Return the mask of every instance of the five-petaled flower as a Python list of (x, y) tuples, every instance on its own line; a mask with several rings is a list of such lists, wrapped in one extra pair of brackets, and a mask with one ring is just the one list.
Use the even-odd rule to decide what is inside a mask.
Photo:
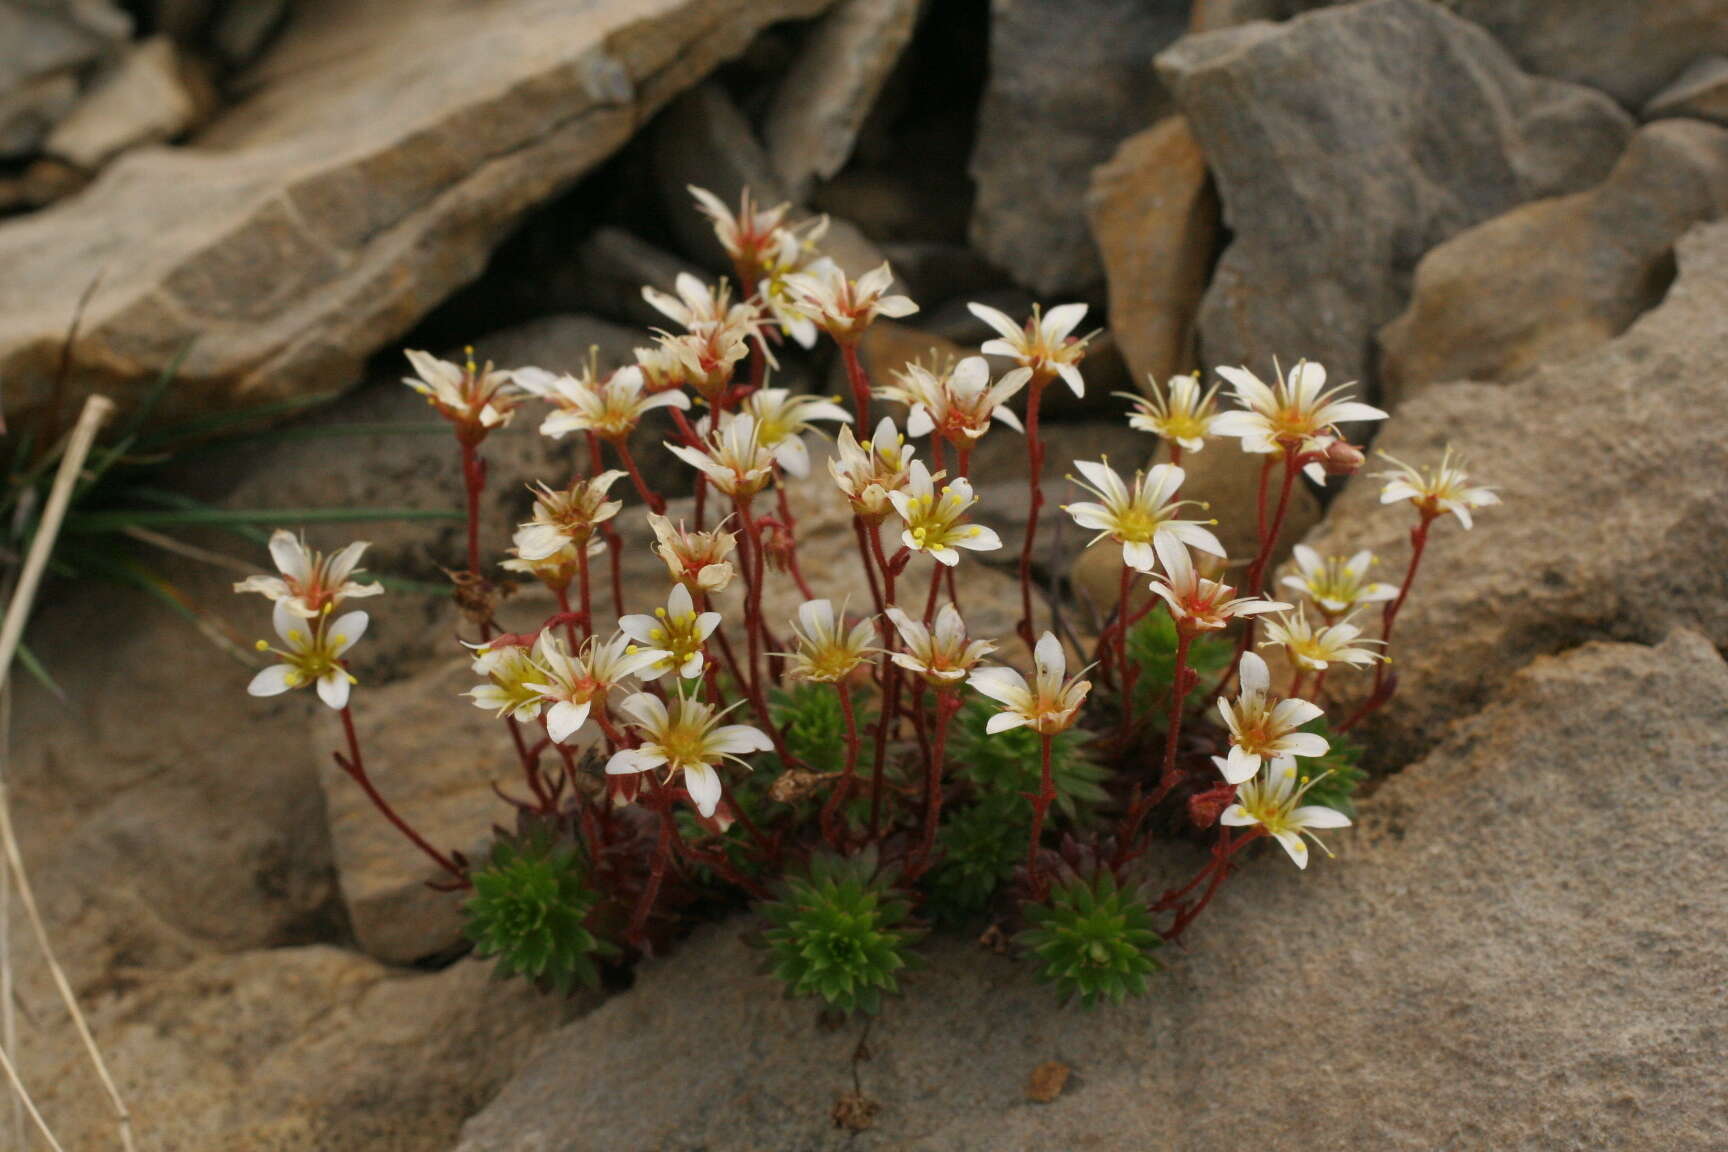
[(675, 527), (667, 517), (649, 512), (649, 523), (657, 539), (652, 549), (666, 564), (672, 578), (695, 594), (708, 595), (719, 592), (729, 585), (734, 575), (734, 566), (728, 558), (736, 546), (736, 535), (719, 527), (706, 531), (691, 530), (681, 524)]
[(276, 655), (280, 662), (257, 673), (247, 687), (252, 696), (272, 696), (313, 683), (321, 701), (338, 712), (347, 706), (354, 678), (346, 669), (342, 657), (364, 633), (370, 620), (364, 611), (354, 611), (332, 618), (328, 612), (309, 620), (291, 609), (287, 600), (277, 600), (273, 609), (273, 627), (285, 647), (274, 647), (264, 640), (257, 641), (256, 649)]
[(673, 672), (687, 680), (700, 676), (704, 666), (703, 645), (721, 623), (721, 614), (711, 611), (697, 612), (690, 590), (681, 582), (672, 587), (665, 607), (655, 609), (653, 614), (630, 614), (619, 618), (618, 626), (640, 650), (653, 657), (637, 671), (644, 679), (657, 679)]
[(603, 380), (590, 370), (579, 376), (557, 376), (540, 369), (518, 369), (514, 375), (525, 390), (555, 405), (542, 422), (539, 432), (556, 440), (571, 432), (586, 431), (613, 441), (625, 440), (636, 427), (645, 413), (660, 407), (690, 408), (690, 398), (680, 390), (648, 391), (642, 370), (634, 364), (619, 369)]
[(1234, 785), (1249, 780), (1268, 761), (1277, 772), (1293, 764), (1296, 757), (1320, 757), (1330, 749), (1327, 740), (1315, 733), (1300, 731), (1301, 726), (1322, 715), (1322, 708), (1305, 699), (1276, 699), (1269, 696), (1270, 676), (1268, 666), (1256, 653), (1243, 653), (1238, 669), (1239, 693), (1235, 701), (1219, 698), (1218, 707), (1230, 735), (1231, 745), (1228, 756), (1218, 762), (1226, 780)]
[(1078, 486), (1096, 496), (1099, 502), (1081, 502), (1062, 506), (1080, 526), (1098, 532), (1088, 546), (1109, 537), (1122, 545), (1123, 563), (1137, 571), (1151, 572), (1157, 559), (1152, 544), (1161, 537), (1173, 538), (1190, 546), (1223, 558), (1226, 552), (1217, 537), (1200, 521), (1177, 519), (1182, 508), (1201, 506), (1196, 502), (1176, 499), (1186, 476), (1182, 468), (1167, 464), (1156, 465), (1147, 472), (1136, 472), (1129, 484), (1105, 460), (1074, 462), (1086, 480), (1069, 478)]
[[(475, 674), (486, 677), (486, 681), (465, 693), (477, 707), (494, 711), (501, 717), (507, 717), (520, 723), (530, 722), (538, 716), (545, 701), (541, 685), (546, 677), (545, 671), (536, 661), (537, 652), (520, 643), (502, 641), (488, 644), (470, 645), (473, 652), (471, 669)], [(544, 642), (544, 634), (535, 647)]]
[(1452, 450), (1448, 446), (1438, 466), (1426, 472), (1402, 462), (1385, 453), (1379, 455), (1396, 466), (1396, 470), (1378, 474), (1386, 482), (1379, 501), (1385, 505), (1409, 500), (1427, 519), (1452, 513), (1467, 530), (1473, 527), (1473, 510), (1500, 504), (1499, 496), (1490, 488), (1471, 485), (1461, 463), (1454, 461)]
[(842, 427), (836, 438), (837, 453), (827, 461), (831, 475), (857, 515), (872, 523), (878, 523), (892, 510), (891, 493), (902, 490), (909, 481), (914, 451), (889, 418), (883, 417), (868, 441), (858, 442), (850, 427)]
[(1153, 546), (1164, 569), (1164, 576), (1154, 576), (1150, 589), (1165, 600), (1176, 626), (1191, 633), (1224, 628), (1232, 619), (1288, 609), (1290, 604), (1253, 597), (1234, 598), (1235, 588), (1219, 581), (1204, 578), (1200, 576), (1185, 545), (1171, 535), (1165, 535), (1154, 538)]
[(770, 483), (776, 461), (771, 449), (763, 443), (757, 421), (747, 414), (726, 414), (717, 428), (709, 431), (699, 447), (665, 444), (675, 456), (694, 467), (718, 490), (736, 498), (749, 498)]
[(1333, 662), (1360, 668), (1384, 657), (1373, 649), (1382, 645), (1379, 640), (1361, 640), (1362, 630), (1350, 617), (1315, 628), (1303, 607), (1267, 620), (1267, 639), (1260, 644), (1283, 646), (1297, 668), (1307, 671), (1326, 670)]
[(1085, 317), (1088, 307), (1081, 303), (1062, 304), (1044, 314), (1036, 304), (1025, 325), (1019, 325), (998, 309), (974, 302), (967, 305), (973, 314), (1000, 334), (980, 346), (982, 354), (1006, 357), (1028, 370), (1034, 387), (1040, 387), (1059, 376), (1076, 396), (1083, 396), (1085, 384), (1078, 367), (1093, 336), (1073, 337), (1074, 330)]
[(1298, 868), (1307, 868), (1308, 852), (1305, 836), (1331, 855), (1312, 830), (1348, 827), (1352, 821), (1342, 813), (1322, 805), (1300, 805), (1304, 795), (1329, 772), (1311, 779), (1304, 777), (1299, 784), (1297, 769), (1293, 763), (1271, 766), (1267, 773), (1240, 785), (1236, 800), (1221, 815), (1220, 824), (1231, 827), (1258, 827), (1277, 840)]
[(968, 678), (971, 688), (1003, 705), (1002, 709), (987, 722), (986, 731), (992, 734), (1018, 727), (1029, 727), (1043, 735), (1053, 735), (1072, 726), (1092, 684), (1082, 678), (1085, 668), (1073, 678), (1066, 678), (1066, 653), (1059, 640), (1049, 631), (1043, 633), (1034, 650), (1035, 674), (1031, 684), (1016, 670), (1001, 665), (975, 669)]
[(598, 525), (614, 517), (623, 506), (621, 501), (606, 499), (610, 488), (627, 473), (611, 469), (591, 477), (576, 479), (564, 489), (556, 490), (541, 483), (530, 488), (536, 494), (531, 520), (521, 525), (513, 540), (517, 555), (526, 562), (550, 558), (561, 550), (587, 545)]
[(1364, 604), (1393, 600), (1398, 590), (1390, 584), (1367, 581), (1366, 577), (1376, 561), (1372, 551), (1362, 550), (1347, 558), (1340, 556), (1324, 557), (1307, 544), (1297, 544), (1293, 551), (1296, 573), (1282, 577), (1281, 585), (1302, 591), (1327, 616), (1336, 616)]
[(746, 725), (719, 725), (722, 714), (708, 704), (676, 694), (665, 702), (642, 691), (623, 700), (620, 710), (631, 718), (630, 726), (641, 739), (637, 747), (618, 750), (605, 765), (609, 775), (631, 774), (665, 768), (667, 781), (675, 773), (682, 773), (685, 788), (702, 817), (712, 817), (722, 796), (722, 781), (715, 767), (725, 759), (749, 768), (742, 755), (772, 749), (772, 741), (759, 729)]
[(876, 317), (899, 318), (917, 312), (917, 307), (907, 296), (887, 294), (894, 280), (889, 265), (884, 263), (855, 280), (849, 279), (841, 268), (829, 258), (814, 261), (805, 271), (785, 275), (784, 283), (797, 308), (840, 344), (854, 344)]
[(908, 405), (906, 424), (908, 435), (921, 436), (933, 433), (957, 447), (967, 448), (986, 433), (994, 419), (1018, 431), (1024, 430), (1017, 416), (1005, 404), (1024, 387), (1032, 372), (1024, 368), (1011, 369), (992, 385), (988, 362), (981, 356), (965, 357), (946, 371), (936, 371), (917, 363), (908, 364), (896, 374), (897, 383), (878, 390), (883, 397)]
[(939, 494), (936, 490), (934, 479), (922, 462), (914, 461), (910, 466), (906, 488), (888, 494), (895, 511), (904, 523), (901, 540), (908, 549), (927, 553), (937, 562), (951, 567), (958, 564), (960, 548), (977, 551), (990, 551), (1001, 547), (1000, 538), (993, 529), (962, 521), (966, 511), (978, 501), (968, 480), (958, 478), (944, 485)]
[(761, 388), (746, 397), (739, 410), (756, 420), (759, 442), (771, 452), (776, 462), (785, 473), (797, 478), (805, 478), (809, 472), (809, 454), (802, 435), (817, 421), (834, 421), (844, 424), (852, 423), (853, 416), (831, 399), (791, 392), (782, 388)]
[(943, 605), (930, 629), (896, 606), (888, 606), (886, 613), (898, 632), (906, 650), (893, 652), (892, 659), (894, 663), (919, 675), (939, 692), (953, 690), (963, 683), (983, 658), (995, 650), (995, 644), (985, 640), (968, 641), (966, 625), (959, 611), (951, 602)]
[(1189, 452), (1199, 452), (1204, 448), (1206, 439), (1220, 434), (1217, 426), (1221, 415), (1216, 410), (1217, 385), (1203, 390), (1199, 378), (1191, 373), (1171, 376), (1166, 387), (1161, 389), (1154, 378), (1148, 377), (1149, 394), (1123, 393), (1115, 394), (1130, 401), (1133, 409), (1127, 420), (1131, 428), (1153, 434)]
[(279, 604), (285, 604), (291, 613), (309, 619), (316, 618), (330, 611), (344, 600), (378, 595), (385, 591), (380, 584), (356, 582), (349, 577), (359, 572), (358, 563), (369, 544), (355, 541), (329, 556), (308, 549), (303, 541), (287, 530), (279, 529), (271, 534), (268, 547), (280, 575), (254, 575), (234, 584), (237, 593), (256, 592)]
[[(1349, 384), (1326, 388), (1326, 370), (1318, 363), (1302, 361), (1286, 376), (1280, 371), (1270, 387), (1244, 367), (1221, 366), (1216, 370), (1229, 384), (1242, 408), (1221, 414), (1211, 427), (1215, 435), (1239, 438), (1245, 453), (1282, 455), (1292, 450), (1299, 455), (1326, 452), (1337, 437), (1337, 424), (1381, 420), (1388, 415), (1380, 409), (1344, 397)], [(1311, 460), (1303, 466), (1306, 474), (1316, 483), (1324, 483), (1327, 471), (1324, 461)]]
[(456, 427), (458, 436), (469, 443), (477, 443), (493, 428), (508, 423), (521, 397), (521, 389), (513, 372), (495, 370), (489, 362), (482, 367), (473, 362), (471, 349), (465, 365), (458, 365), (418, 350), (405, 350), (416, 376), (403, 378), (403, 382), (426, 398), (427, 402)]
[(561, 744), (585, 725), (597, 704), (604, 711), (609, 691), (653, 664), (658, 654), (633, 648), (630, 637), (621, 632), (606, 639), (590, 636), (573, 655), (551, 629), (542, 633), (534, 649), (534, 661), (542, 677), (530, 685), (547, 702), (546, 729), (551, 739)]
[(838, 682), (876, 651), (871, 642), (875, 638), (874, 616), (846, 626), (844, 604), (837, 613), (831, 600), (816, 599), (804, 602), (798, 609), (797, 619), (791, 622), (791, 631), (796, 643), (796, 651), (789, 654), (788, 674), (796, 679), (818, 682)]

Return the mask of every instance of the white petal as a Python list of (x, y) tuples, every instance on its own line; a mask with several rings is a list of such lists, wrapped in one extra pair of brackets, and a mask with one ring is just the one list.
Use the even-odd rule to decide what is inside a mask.
[(340, 710), (347, 705), (350, 694), (350, 681), (347, 674), (340, 669), (334, 669), (318, 678), (316, 688), (319, 696), (331, 709)]
[(562, 744), (585, 724), (591, 712), (591, 703), (585, 702), (558, 701), (551, 706), (546, 717), (548, 734), (554, 742)]
[(709, 765), (694, 764), (685, 766), (683, 783), (702, 817), (711, 817), (716, 809), (722, 793), (720, 776)]
[(1030, 724), (1029, 719), (1017, 711), (1003, 711), (995, 714), (987, 721), (986, 730), (987, 734), (995, 734)]
[(247, 693), (259, 697), (266, 697), (281, 694), (296, 686), (288, 681), (292, 668), (286, 664), (276, 664), (262, 670), (255, 675), (248, 685)]
[(1255, 653), (1249, 652), (1242, 656), (1238, 671), (1240, 686), (1243, 693), (1265, 693), (1270, 687), (1270, 673), (1265, 661)]
[(1259, 772), (1262, 762), (1261, 756), (1245, 752), (1239, 745), (1232, 745), (1228, 755), (1220, 767), (1226, 781), (1231, 784), (1240, 785), (1253, 778)]
[(1292, 822), (1304, 828), (1338, 828), (1351, 826), (1352, 822), (1346, 815), (1331, 808), (1318, 805), (1307, 805), (1296, 808), (1291, 815)]
[(269, 538), (268, 549), (279, 572), (297, 582), (303, 582), (310, 571), (310, 559), (300, 540), (291, 531), (279, 529)]

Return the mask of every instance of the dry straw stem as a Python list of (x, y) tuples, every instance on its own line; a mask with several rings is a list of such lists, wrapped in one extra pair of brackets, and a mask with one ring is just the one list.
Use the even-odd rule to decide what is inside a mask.
[[(15, 590), (0, 628), (0, 689), (8, 691), (10, 670), (38, 589), (78, 479), (101, 426), (115, 408), (105, 396), (93, 395), (87, 400), (70, 437)], [(66, 976), (53, 953), (14, 834), (4, 782), (4, 764), (0, 762), (0, 835), (8, 864), (37, 941), (60, 994), (115, 1111), (122, 1148), (127, 1152), (135, 1149), (130, 1114), (103, 1059)], [(61, 1148), (49, 1132), (8, 1058), (4, 1068), (16, 1093), (53, 1148)]]

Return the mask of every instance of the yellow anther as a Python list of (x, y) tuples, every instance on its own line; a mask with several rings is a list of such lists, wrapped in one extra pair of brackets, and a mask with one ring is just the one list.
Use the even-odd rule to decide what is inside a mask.
[(254, 646), (257, 651), (262, 652), (268, 651), (270, 646), (268, 641), (264, 639), (260, 639), (256, 641)]

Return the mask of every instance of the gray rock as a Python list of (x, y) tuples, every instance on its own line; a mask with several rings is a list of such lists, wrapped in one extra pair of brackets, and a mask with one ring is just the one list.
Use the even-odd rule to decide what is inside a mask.
[(1173, 374), (1195, 368), (1195, 322), (1216, 248), (1219, 206), (1199, 146), (1183, 117), (1171, 117), (1125, 141), (1110, 161), (1094, 170), (1087, 204), (1091, 229), (1104, 264), (1109, 291), (1110, 325), (1136, 386), (1151, 377), (1161, 385)]
[(1003, 274), (972, 249), (966, 245), (909, 241), (883, 244), (883, 251), (898, 278), (921, 307), (920, 315), (933, 314), (941, 302), (962, 301), (1003, 283)]
[(215, 50), (223, 62), (231, 68), (242, 68), (256, 59), (289, 18), (291, 7), (290, 0), (231, 0), (222, 5), (211, 30), (211, 37)]
[(1215, 271), (1200, 314), (1202, 362), (1268, 366), (1273, 357), (1319, 359), (1339, 381), (1366, 377), (1371, 334), (1403, 308), (1415, 262), (1435, 243), (1526, 200), (1576, 191), (1605, 177), (1631, 131), (1631, 119), (1605, 98), (1582, 87), (1523, 74), (1483, 30), (1423, 0), (1371, 0), (1273, 25), (1261, 23), (1185, 39), (1159, 57), (1159, 68), (1192, 124), (1217, 183), (1232, 241)]
[(0, 0), (0, 157), (21, 156), (34, 151), (59, 119), (68, 113), (76, 101), (82, 72), (119, 51), (131, 35), (131, 18), (104, 0)]
[[(1728, 894), (1711, 843), (1728, 810), (1719, 781), (1728, 764), (1728, 669), (1703, 637), (1680, 632), (1656, 648), (1601, 643), (1538, 662), (1498, 688), (1494, 702), (1363, 804), (1360, 826), (1329, 838), (1337, 860), (1318, 859), (1306, 874), (1264, 853), (1227, 886), (1146, 998), (1119, 1009), (1061, 1009), (1021, 963), (945, 938), (869, 1032), (869, 1058), (856, 1067), (865, 1093), (881, 1104), (874, 1129), (856, 1136), (833, 1129), (827, 1112), (850, 1082), (859, 1026), (823, 1032), (809, 1003), (785, 1000), (731, 922), (702, 931), (671, 957), (645, 965), (634, 988), (549, 1038), (488, 1107), (465, 1126), (458, 1152), (524, 1152), (546, 1148), (671, 1149), (831, 1148), (986, 1149), (1173, 1147), (1193, 1152), (1251, 1147), (1377, 1148), (1714, 1147), (1728, 1140), (1728, 1123), (1712, 1098), (1728, 1039), (1696, 999), (1728, 965)], [(1070, 1089), (1052, 1104), (1028, 1104), (1023, 1087), (1035, 1066), (1055, 1059), (1074, 1069)]]
[(523, 211), (553, 195), (618, 147), (650, 113), (743, 46), (764, 23), (819, 11), (822, 0), (605, 0), (576, 9), (548, 0), (502, 0), (478, 10), (464, 4), (328, 4), (306, 8), (248, 77), (252, 94), (183, 149), (141, 149), (110, 168), (86, 193), (45, 213), (0, 224), (0, 373), (6, 378), (9, 415), (41, 402), (74, 303), (100, 269), (105, 273), (73, 352), (73, 379), (128, 400), (195, 334), (175, 396), (186, 409), (249, 403), (348, 384), (367, 355), (398, 337), (456, 287), (479, 274), (491, 249)]
[(764, 121), (763, 138), (776, 171), (793, 200), (804, 201), (815, 181), (832, 178), (848, 160), (859, 132), (889, 74), (910, 39), (920, 6), (919, 0), (842, 0), (815, 28), (775, 92)]
[(1641, 129), (1604, 182), (1569, 196), (1531, 202), (1456, 235), (1429, 252), (1417, 266), (1410, 306), (1380, 333), (1384, 397), (1391, 401), (1440, 379), (1507, 380), (1588, 352), (1617, 335), (1662, 297), (1672, 276), (1674, 243), (1691, 225), (1720, 217), (1728, 208), (1728, 130), (1698, 121), (1666, 119)]
[(1187, 30), (1188, 3), (1171, 0), (1084, 0), (1059, 4), (1050, 0), (992, 0), (988, 76), (970, 168), (978, 189), (971, 226), (972, 244), (1017, 281), (1042, 294), (1068, 294), (1096, 286), (1103, 274), (1081, 212), (1091, 168), (1109, 158), (1119, 141), (1169, 110), (1169, 98), (1149, 63), (1153, 55)]
[[(572, 306), (644, 328), (664, 327), (669, 320), (642, 297), (641, 289), (648, 285), (670, 293), (680, 273), (703, 274), (699, 268), (621, 229), (606, 225), (594, 231), (578, 248), (573, 262), (556, 276), (564, 284), (554, 290)], [(647, 333), (643, 333), (638, 342), (647, 343)]]
[[(1433, 386), (1399, 406), (1375, 447), (1413, 464), (1436, 464), (1447, 441), (1465, 456), (1474, 480), (1497, 488), (1505, 506), (1483, 510), (1468, 535), (1448, 519), (1435, 529), (1414, 591), (1398, 622), (1396, 652), (1400, 691), (1369, 732), (1384, 756), (1396, 762), (1432, 744), (1451, 719), (1480, 705), (1505, 675), (1537, 656), (1601, 637), (1653, 642), (1675, 626), (1693, 627), (1728, 648), (1728, 568), (1714, 560), (1728, 534), (1728, 453), (1716, 420), (1728, 364), (1728, 222), (1696, 227), (1677, 246), (1679, 276), (1663, 302), (1619, 337), (1576, 359), (1550, 365), (1511, 385), (1462, 383)], [(1346, 489), (1311, 543), (1329, 555), (1372, 547), (1383, 559), (1382, 578), (1397, 581), (1408, 555), (1406, 537), (1415, 517), (1407, 505), (1380, 506), (1377, 482), (1360, 478)], [(1353, 682), (1334, 676), (1327, 686), (1345, 693)]]
[(132, 46), (115, 66), (52, 131), (44, 145), (47, 152), (87, 170), (96, 170), (125, 149), (175, 139), (199, 125), (214, 107), (215, 95), (207, 81), (167, 36), (156, 36)]
[(1728, 56), (1702, 56), (1645, 104), (1642, 115), (1647, 120), (1669, 117), (1690, 117), (1728, 124)]

